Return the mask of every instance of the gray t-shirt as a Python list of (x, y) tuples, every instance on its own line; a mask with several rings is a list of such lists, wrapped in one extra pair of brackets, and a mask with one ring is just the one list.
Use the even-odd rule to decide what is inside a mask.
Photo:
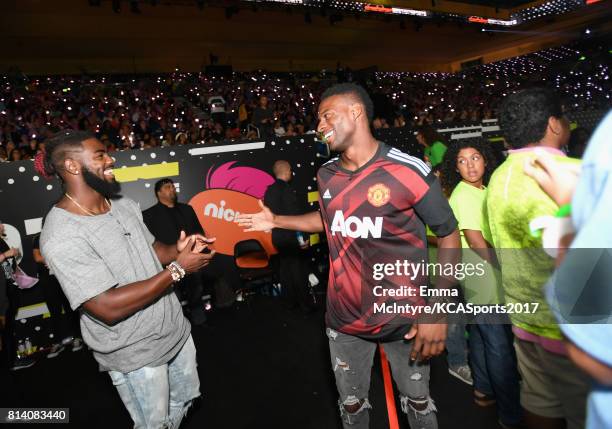
[[(112, 201), (111, 210), (105, 214), (94, 216), (82, 216), (73, 214), (61, 208), (53, 207), (47, 216), (40, 238), (41, 251), (52, 273), (57, 277), (72, 308), (76, 310), (85, 302), (107, 290), (150, 278), (163, 270), (152, 246), (154, 238), (142, 221), (142, 214), (137, 204), (127, 197)], [(81, 328), (84, 341), (92, 350), (103, 371), (114, 370), (126, 373), (146, 366), (153, 367), (165, 364), (179, 351), (190, 334), (190, 325), (183, 315), (181, 305), (171, 288), (166, 293), (148, 306), (116, 324), (110, 326), (81, 310)]]

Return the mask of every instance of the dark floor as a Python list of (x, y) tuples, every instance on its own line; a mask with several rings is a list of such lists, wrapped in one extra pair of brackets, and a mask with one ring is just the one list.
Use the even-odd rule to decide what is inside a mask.
[[(256, 296), (249, 307), (216, 311), (213, 315), (211, 328), (194, 328), (193, 335), (197, 347), (203, 398), (190, 414), (181, 429), (270, 429), (274, 428), (313, 429), (342, 428), (337, 411), (335, 386), (329, 360), (322, 310), (306, 318), (299, 313), (285, 310), (275, 298)], [(2, 372), (0, 407), (70, 407), (70, 428), (130, 428), (131, 421), (106, 373), (100, 373), (90, 351), (74, 352), (66, 351), (55, 359), (43, 359), (31, 368), (7, 374)], [(444, 357), (432, 361), (431, 391), (438, 410), (439, 428), (454, 428), (497, 429), (495, 408), (482, 409), (472, 403), (470, 387), (460, 382), (448, 374)], [(373, 407), (371, 414), (371, 429), (389, 428), (380, 365), (377, 357), (374, 367), (370, 397)], [(404, 416), (400, 414), (400, 427), (405, 429)]]

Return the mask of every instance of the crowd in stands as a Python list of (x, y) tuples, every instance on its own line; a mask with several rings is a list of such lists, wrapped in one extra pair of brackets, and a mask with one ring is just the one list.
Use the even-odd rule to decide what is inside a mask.
[(61, 129), (80, 129), (95, 132), (111, 151), (188, 144), (207, 144), (268, 137), (301, 135), (316, 128), (316, 108), (322, 91), (335, 81), (356, 80), (365, 86), (374, 99), (376, 112), (372, 128), (411, 127), (428, 124), (436, 126), (452, 123), (477, 123), (484, 119), (495, 118), (499, 101), (508, 94), (525, 87), (545, 83), (559, 91), (565, 97), (566, 109), (581, 110), (609, 107), (611, 88), (607, 64), (600, 56), (610, 54), (600, 47), (591, 47), (588, 52), (572, 47), (561, 47), (481, 66), (459, 73), (367, 73), (348, 69), (312, 74), (274, 74), (261, 71), (220, 76), (176, 72), (161, 76), (72, 76), (30, 77), (13, 75), (0, 77), (0, 162), (33, 158), (38, 151), (44, 151), (44, 140)]

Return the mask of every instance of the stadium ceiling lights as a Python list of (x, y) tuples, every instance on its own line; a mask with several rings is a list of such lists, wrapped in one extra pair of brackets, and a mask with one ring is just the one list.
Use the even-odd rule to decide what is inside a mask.
[(402, 15), (410, 15), (415, 16), (426, 17), (431, 16), (431, 13), (428, 11), (419, 10), (403, 8), (395, 7), (388, 7), (380, 5), (368, 4), (363, 4), (364, 10), (366, 12), (372, 12), (393, 14)]
[(510, 20), (503, 20), (473, 16), (468, 17), (468, 22), (473, 23), (487, 24), (492, 25), (513, 26), (518, 24), (520, 22), (516, 19)]
[[(517, 25), (527, 21), (552, 15), (558, 15), (573, 11), (583, 6), (597, 3), (602, 0), (550, 0), (539, 5), (521, 10), (512, 14), (509, 20), (505, 20), (476, 16), (460, 16), (455, 14), (435, 12), (439, 15), (459, 19), (465, 19), (470, 23), (503, 26), (507, 27)], [(353, 1), (341, 0), (242, 0), (244, 1), (281, 4), (310, 7), (329, 8), (350, 12), (376, 13), (388, 15), (411, 16), (429, 18), (434, 15), (431, 11), (397, 7)]]
[(551, 0), (536, 6), (524, 9), (512, 14), (511, 18), (521, 22), (553, 15), (558, 15), (570, 12), (586, 5), (588, 5), (599, 2), (596, 0), (594, 1), (590, 0)]
[(372, 4), (352, 1), (332, 0), (245, 0), (243, 1), (256, 2), (279, 3), (283, 4), (316, 7), (327, 7), (344, 11), (355, 12), (364, 12), (399, 15), (407, 15), (423, 17), (429, 17), (433, 14), (428, 11), (396, 7), (392, 7), (376, 4)]

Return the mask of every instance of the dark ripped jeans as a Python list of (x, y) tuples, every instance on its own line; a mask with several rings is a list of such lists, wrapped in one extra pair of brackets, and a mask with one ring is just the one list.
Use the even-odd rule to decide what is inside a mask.
[[(329, 341), (331, 361), (340, 398), (338, 402), (344, 429), (367, 429), (369, 425), (369, 411), (371, 407), (368, 397), (373, 360), (376, 349), (377, 343), (346, 334), (327, 328), (326, 331)], [(400, 340), (391, 342), (381, 343), (389, 361), (394, 379), (399, 389), (402, 411), (407, 414), (410, 426), (415, 428), (434, 429), (438, 428), (434, 402), (429, 395), (429, 380), (430, 368), (428, 363), (410, 362), (411, 341)]]

